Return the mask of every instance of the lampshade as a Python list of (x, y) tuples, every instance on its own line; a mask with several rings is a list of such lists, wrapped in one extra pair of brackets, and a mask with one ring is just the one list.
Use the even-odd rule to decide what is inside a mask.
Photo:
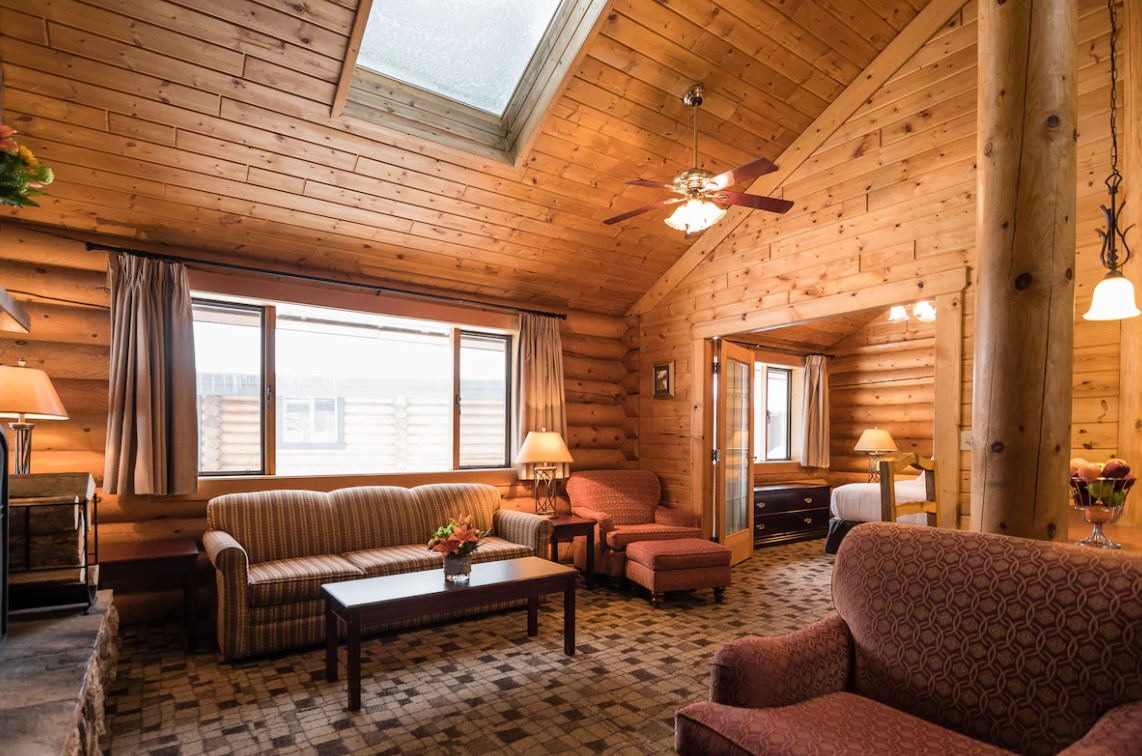
[(1095, 288), (1089, 310), (1083, 316), (1084, 320), (1099, 321), (1119, 320), (1135, 317), (1142, 313), (1136, 305), (1133, 283), (1119, 272), (1115, 271), (1108, 274)]
[(913, 305), (913, 313), (918, 321), (926, 323), (934, 322), (936, 318), (936, 309), (932, 302), (927, 300), (923, 300)]
[(19, 417), (22, 413), (27, 420), (68, 420), (67, 413), (47, 374), (42, 370), (26, 367), (22, 366), (0, 366), (0, 417)]
[(862, 434), (854, 448), (855, 451), (878, 453), (890, 451), (899, 451), (891, 435), (885, 430), (873, 428), (871, 429), (866, 429)]
[(891, 307), (888, 318), (890, 322), (902, 322), (908, 320), (908, 314), (906, 308), (902, 305), (897, 305), (892, 307)]
[(517, 462), (524, 464), (543, 464), (572, 463), (573, 459), (564, 441), (559, 433), (544, 431), (531, 431), (527, 435), (517, 455)]
[(711, 202), (697, 199), (689, 199), (675, 210), (676, 211), (664, 221), (669, 227), (689, 233), (695, 233), (706, 229), (718, 222), (725, 214), (726, 210)]

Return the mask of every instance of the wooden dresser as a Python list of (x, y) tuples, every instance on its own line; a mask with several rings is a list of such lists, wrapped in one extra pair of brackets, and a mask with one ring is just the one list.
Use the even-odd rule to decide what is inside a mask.
[(830, 495), (830, 487), (823, 483), (777, 483), (754, 487), (754, 546), (759, 547), (824, 537), (828, 530)]

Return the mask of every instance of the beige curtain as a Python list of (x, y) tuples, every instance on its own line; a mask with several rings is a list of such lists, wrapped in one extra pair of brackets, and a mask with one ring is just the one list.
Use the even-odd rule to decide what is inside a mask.
[[(519, 377), (519, 436), (515, 448), (519, 448), (529, 431), (546, 429), (557, 432), (567, 441), (563, 361), (558, 319), (552, 317), (522, 312), (520, 319), (518, 355)], [(533, 479), (532, 465), (519, 464), (520, 479)], [(556, 478), (565, 478), (569, 473), (568, 465), (562, 464), (556, 474)]]
[(829, 443), (830, 435), (827, 358), (823, 355), (809, 355), (805, 357), (803, 410), (801, 464), (808, 467), (828, 467), (830, 463)]
[(110, 494), (180, 494), (197, 492), (198, 442), (192, 303), (186, 273), (182, 264), (124, 254), (109, 255), (109, 277), (111, 308), (111, 340), (109, 406), (104, 488)]

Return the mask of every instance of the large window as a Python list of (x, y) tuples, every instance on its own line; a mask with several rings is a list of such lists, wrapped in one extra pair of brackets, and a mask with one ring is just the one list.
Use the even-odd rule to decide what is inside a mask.
[(445, 323), (293, 304), (258, 305), (194, 301), (201, 437), (200, 474), (272, 474), (290, 476), (426, 472), (475, 467), (505, 467), (510, 464), (511, 376), (511, 334), (474, 331)]
[(803, 369), (798, 367), (775, 365), (756, 361), (754, 371), (754, 463), (798, 461), (801, 442), (802, 384)]

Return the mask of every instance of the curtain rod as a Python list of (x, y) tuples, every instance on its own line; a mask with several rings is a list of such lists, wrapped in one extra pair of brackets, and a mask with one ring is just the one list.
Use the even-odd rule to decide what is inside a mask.
[(811, 351), (807, 352), (786, 348), (746, 342), (735, 341), (731, 339), (726, 339), (727, 341), (756, 350), (765, 350), (800, 356), (806, 356), (819, 355), (831, 359), (835, 359), (836, 355), (820, 352)]
[(170, 254), (161, 254), (88, 242), (85, 244), (87, 251), (103, 251), (127, 254), (146, 259), (178, 262), (260, 274), (279, 276), (314, 283), (318, 283), (362, 289), (378, 294), (394, 294), (404, 296), (417, 297), (457, 304), (556, 318), (566, 320), (566, 314), (484, 302), (440, 294), (433, 294), (306, 274), (289, 272), (232, 263), (218, 262), (196, 259)]

